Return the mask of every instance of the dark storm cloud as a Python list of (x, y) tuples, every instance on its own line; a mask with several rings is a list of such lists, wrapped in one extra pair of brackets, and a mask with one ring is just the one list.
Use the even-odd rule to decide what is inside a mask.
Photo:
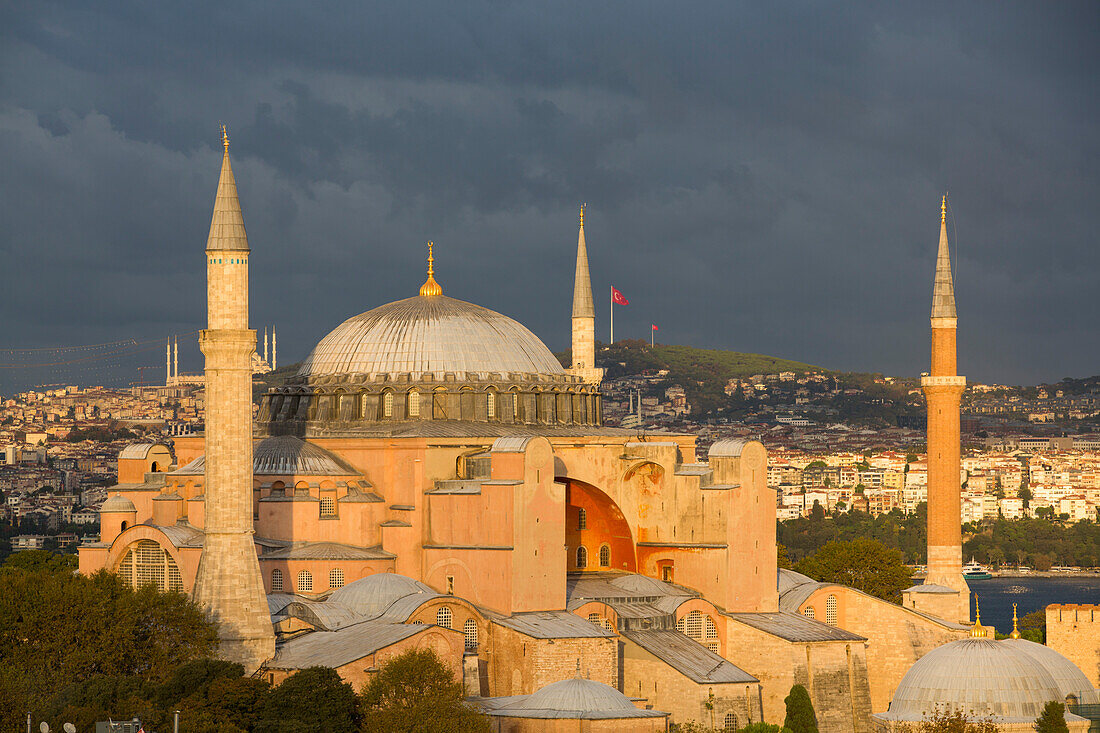
[[(623, 3), (190, 3), (171, 6), (37, 2), (9, 5), (0, 17), (0, 212), (8, 344), (15, 346), (151, 338), (200, 327), (205, 315), (201, 259), (220, 159), (216, 123), (229, 123), (234, 165), (253, 247), (253, 323), (279, 323), (282, 361), (300, 358), (327, 330), (354, 313), (413, 293), (423, 279), (424, 241), (434, 238), (444, 292), (512, 314), (557, 349), (567, 345), (576, 206), (590, 202), (588, 235), (601, 337), (606, 339), (607, 287), (613, 281), (633, 302), (616, 313), (617, 336), (645, 337), (653, 321), (666, 341), (774, 354), (834, 367), (912, 375), (927, 367), (928, 313), (940, 191), (953, 192), (962, 371), (979, 380), (1025, 382), (1100, 372), (1094, 326), (1098, 311), (1096, 80), (1099, 12), (1092, 3), (1025, 4)], [(186, 369), (201, 367), (192, 342), (181, 353)]]

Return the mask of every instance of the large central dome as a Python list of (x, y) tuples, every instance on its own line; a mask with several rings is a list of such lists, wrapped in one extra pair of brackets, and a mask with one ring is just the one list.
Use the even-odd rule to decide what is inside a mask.
[(513, 319), (483, 307), (441, 295), (413, 297), (390, 303), (350, 318), (337, 327), (317, 344), (298, 372), (299, 377), (350, 375), (408, 374), (414, 380), (426, 374), (453, 373), (457, 379), (485, 378), (490, 373), (564, 374), (564, 369), (545, 345), (528, 329)]

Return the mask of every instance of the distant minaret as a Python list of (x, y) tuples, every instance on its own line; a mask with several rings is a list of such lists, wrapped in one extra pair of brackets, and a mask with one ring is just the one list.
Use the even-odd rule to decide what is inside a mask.
[(572, 314), (572, 334), (571, 345), (572, 367), (567, 371), (589, 383), (598, 384), (602, 381), (604, 370), (595, 367), (595, 315), (584, 230), (584, 221), (585, 207), (581, 206)]
[(248, 258), (250, 253), (228, 152), (228, 138), (223, 125), (224, 155), (206, 251), (208, 282), (208, 328), (200, 333), (200, 346), (205, 358), (206, 419), (205, 446), (205, 535), (193, 595), (219, 625), (220, 657), (243, 664), (249, 674), (274, 655), (274, 636), (253, 538), (252, 467), (251, 358), (256, 346), (256, 332), (248, 328)]
[(166, 386), (170, 386), (172, 383), (171, 349), (171, 339), (169, 338), (166, 343)]
[(273, 324), (272, 329), (272, 358), (271, 367), (273, 371), (277, 366), (277, 349), (276, 332), (276, 328)]
[(179, 375), (178, 370), (178, 335), (174, 339), (173, 369), (174, 376), (178, 382)]
[(946, 225), (946, 195), (941, 205), (941, 224), (931, 314), (932, 341), (930, 375), (921, 379), (927, 406), (928, 493), (927, 512), (927, 576), (924, 583), (925, 592), (920, 592), (921, 585), (906, 595), (907, 604), (952, 621), (970, 621), (969, 589), (962, 573), (960, 448), (960, 401), (966, 385), (965, 377), (956, 375), (956, 337), (957, 317)]

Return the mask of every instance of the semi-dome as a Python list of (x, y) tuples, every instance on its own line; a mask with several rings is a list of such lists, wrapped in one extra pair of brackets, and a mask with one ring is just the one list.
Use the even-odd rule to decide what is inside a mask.
[(136, 512), (136, 508), (133, 502), (120, 494), (116, 494), (115, 496), (111, 497), (104, 501), (99, 510), (102, 513), (131, 513)]
[(417, 597), (416, 606), (439, 595), (432, 588), (414, 579), (395, 573), (375, 573), (345, 585), (333, 592), (326, 603), (342, 605), (360, 616), (370, 618), (377, 617), (385, 612), (398, 601), (410, 596)]
[(1013, 643), (983, 638), (970, 638), (946, 644), (931, 651), (920, 659), (911, 667), (897, 687), (888, 711), (880, 716), (886, 720), (918, 721), (939, 710), (958, 711), (979, 716), (993, 716), (1004, 721), (1034, 721), (1048, 701), (1065, 701), (1059, 684), (1045, 667)]
[(492, 712), (496, 716), (514, 717), (584, 719), (608, 719), (662, 717), (667, 714), (659, 711), (641, 709), (635, 706), (630, 699), (614, 688), (603, 683), (577, 677), (549, 684), (529, 695), (518, 696), (515, 701)]
[(519, 322), (487, 308), (441, 295), (413, 297), (387, 304), (348, 319), (321, 340), (300, 367), (298, 378), (360, 374), (366, 376), (408, 374), (415, 380), (426, 374), (452, 373), (459, 380), (495, 373), (564, 374), (564, 369), (542, 341)]

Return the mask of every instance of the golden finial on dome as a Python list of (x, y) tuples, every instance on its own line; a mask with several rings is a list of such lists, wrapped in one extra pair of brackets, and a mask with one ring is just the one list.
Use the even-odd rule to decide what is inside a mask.
[(420, 289), (419, 295), (425, 297), (442, 295), (442, 287), (434, 280), (434, 270), (433, 265), (434, 261), (433, 250), (433, 242), (429, 242), (428, 269), (427, 271), (428, 277), (426, 281)]
[(943, 197), (941, 205), (941, 223), (945, 222), (946, 216), (946, 193)]
[(1013, 629), (1010, 634), (1010, 638), (1015, 639), (1022, 638), (1018, 629), (1017, 610), (1017, 604), (1013, 603)]
[(222, 124), (221, 127), (223, 146), (225, 151), (228, 152), (229, 142), (226, 125)]
[(976, 618), (974, 626), (971, 628), (970, 635), (971, 638), (985, 638), (987, 634), (981, 623), (980, 616), (980, 606), (977, 598), (975, 595), (975, 610)]
[(580, 223), (580, 227), (583, 228), (584, 224), (584, 219), (585, 213), (586, 203), (581, 205), (580, 210), (579, 219)]

